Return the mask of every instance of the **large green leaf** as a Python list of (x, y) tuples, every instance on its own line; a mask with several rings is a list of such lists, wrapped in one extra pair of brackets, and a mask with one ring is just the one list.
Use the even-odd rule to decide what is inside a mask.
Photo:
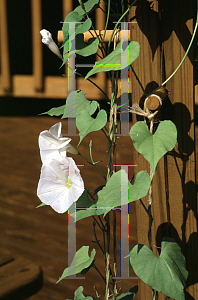
[(86, 218), (90, 216), (96, 215), (100, 215), (104, 213), (104, 211), (98, 208), (97, 206), (98, 196), (93, 203), (89, 198), (86, 189), (81, 196), (79, 198), (76, 203), (76, 214), (71, 214), (71, 215), (75, 220), (76, 221)]
[[(86, 110), (87, 111), (89, 115), (91, 115), (96, 111), (98, 103), (97, 101), (90, 101), (86, 99), (84, 95), (87, 94), (79, 90), (75, 91), (72, 91), (69, 95), (66, 101), (66, 105), (64, 108), (64, 112), (62, 118), (74, 118), (78, 116), (82, 110)], [(70, 115), (68, 115), (68, 103), (71, 103), (69, 104), (70, 112), (69, 110)]]
[(177, 141), (177, 131), (176, 127), (173, 122), (169, 121), (164, 121), (160, 123), (155, 133), (153, 134), (150, 133), (148, 127), (144, 121), (139, 121), (133, 125), (130, 131), (131, 137), (133, 141), (133, 144), (136, 150), (143, 155), (145, 159), (149, 162), (152, 168), (153, 174), (154, 174), (157, 164), (161, 157), (167, 153), (167, 152), (172, 150), (175, 146)]
[[(81, 285), (74, 293), (74, 300), (92, 300), (94, 299), (90, 296), (85, 297), (83, 294), (83, 288)], [(68, 299), (66, 300), (70, 300), (72, 299)]]
[(64, 270), (61, 276), (57, 282), (57, 283), (66, 277), (70, 275), (73, 275), (79, 273), (90, 266), (92, 263), (94, 259), (95, 253), (96, 255), (96, 251), (94, 248), (91, 252), (90, 258), (88, 254), (89, 246), (82, 246), (76, 253), (74, 258), (70, 266)]
[[(117, 45), (115, 49), (107, 56), (103, 59), (99, 61), (95, 62), (95, 64), (91, 70), (89, 71), (84, 80), (85, 80), (91, 76), (99, 72), (108, 71), (115, 70), (113, 71), (124, 69), (138, 58), (140, 49), (140, 46), (138, 42), (132, 41), (124, 51), (122, 49), (122, 45), (125, 39), (121, 39), (121, 40)], [(121, 64), (121, 51), (123, 56), (123, 57), (127, 57), (129, 59), (124, 59), (122, 65)]]
[[(122, 200), (122, 205), (126, 205), (128, 203), (138, 200), (143, 197), (147, 195), (150, 185), (150, 177), (146, 171), (140, 171), (136, 176), (135, 181), (133, 185), (129, 182), (127, 173), (123, 170), (121, 170), (116, 172), (111, 176), (106, 185), (102, 190), (98, 192), (98, 200), (97, 205), (98, 207), (106, 209), (104, 212), (104, 216), (112, 209), (120, 205)], [(121, 183), (122, 185), (122, 195), (121, 192)], [(126, 201), (125, 203), (125, 199), (127, 199)]]
[(185, 258), (181, 252), (181, 250), (179, 246), (174, 239), (170, 238), (164, 237), (161, 244), (161, 253), (159, 257), (152, 252), (147, 246), (140, 244), (136, 245), (130, 252), (130, 262), (136, 274), (139, 278), (153, 289), (169, 297), (173, 298), (177, 300), (185, 300), (184, 290), (183, 292), (188, 275), (188, 271), (186, 269), (186, 265)]
[(88, 111), (84, 109), (77, 115), (76, 120), (76, 125), (79, 131), (80, 139), (79, 145), (84, 137), (89, 133), (95, 131), (97, 131), (101, 129), (106, 125), (107, 121), (107, 114), (105, 110), (100, 110), (95, 119), (91, 117)]

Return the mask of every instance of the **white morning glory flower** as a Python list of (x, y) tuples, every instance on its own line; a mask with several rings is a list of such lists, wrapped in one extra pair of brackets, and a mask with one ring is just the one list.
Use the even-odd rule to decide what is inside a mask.
[(76, 165), (73, 159), (69, 157), (62, 157), (60, 154), (58, 158), (46, 161), (43, 165), (41, 169), (41, 173), (40, 178), (38, 185), (37, 191), (37, 195), (43, 203), (51, 206), (55, 211), (59, 213), (63, 213), (67, 211), (72, 204), (77, 201), (82, 194), (84, 190), (84, 183), (79, 170)]
[(52, 160), (50, 159), (54, 158), (60, 154), (64, 157), (66, 157), (66, 153), (67, 151), (74, 154), (78, 154), (78, 152), (73, 146), (69, 144), (71, 140), (71, 138), (64, 138), (61, 133), (61, 131), (62, 123), (60, 122), (53, 125), (49, 130), (42, 131), (39, 136), (39, 144), (41, 159), (43, 163), (47, 160)]
[(52, 38), (52, 36), (50, 32), (44, 29), (43, 28), (40, 32), (40, 33), (42, 37), (42, 42), (48, 46), (51, 51), (55, 54), (62, 60), (62, 56), (58, 47)]

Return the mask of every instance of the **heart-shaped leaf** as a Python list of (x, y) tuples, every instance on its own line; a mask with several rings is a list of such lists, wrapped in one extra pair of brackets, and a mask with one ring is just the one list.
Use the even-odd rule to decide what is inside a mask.
[(92, 263), (94, 259), (95, 253), (96, 255), (96, 251), (94, 248), (91, 252), (90, 258), (88, 254), (89, 246), (82, 246), (76, 253), (74, 258), (70, 266), (64, 270), (62, 275), (57, 282), (57, 283), (66, 277), (70, 275), (73, 275), (79, 273), (84, 269), (88, 268)]
[[(81, 112), (83, 110), (85, 110), (91, 115), (96, 111), (98, 103), (97, 101), (90, 101), (86, 99), (84, 95), (87, 94), (79, 90), (75, 91), (72, 91), (69, 95), (66, 101), (66, 104), (64, 108), (64, 112), (62, 118), (74, 118), (78, 116)], [(68, 111), (68, 106), (69, 108), (69, 114)]]
[(133, 125), (130, 131), (130, 134), (133, 141), (133, 144), (136, 150), (143, 155), (145, 159), (149, 162), (152, 168), (153, 176), (155, 171), (157, 164), (161, 157), (167, 153), (167, 152), (172, 150), (175, 146), (177, 141), (177, 131), (176, 127), (173, 122), (169, 121), (164, 121), (160, 123), (155, 133), (152, 135), (149, 131), (148, 127), (144, 121), (139, 121)]
[(164, 237), (161, 244), (161, 253), (159, 257), (152, 252), (147, 246), (140, 244), (136, 245), (130, 252), (130, 262), (136, 274), (139, 278), (153, 289), (169, 297), (173, 298), (177, 300), (185, 300), (184, 290), (185, 284), (188, 276), (188, 272), (186, 269), (186, 265), (185, 258), (181, 252), (181, 249), (174, 239), (170, 238)]
[(127, 173), (123, 169), (116, 172), (111, 176), (106, 185), (102, 190), (98, 192), (98, 198), (97, 206), (104, 209), (104, 216), (112, 209), (121, 205), (119, 204), (125, 205), (131, 202), (138, 200), (143, 197), (147, 195), (150, 185), (150, 177), (146, 171), (140, 171), (136, 176), (135, 181), (133, 185), (129, 182)]
[(95, 119), (91, 117), (87, 110), (83, 110), (77, 115), (76, 120), (76, 125), (79, 131), (80, 139), (79, 145), (84, 137), (89, 133), (95, 131), (97, 131), (101, 129), (106, 125), (107, 121), (107, 115), (106, 111), (102, 109), (103, 110), (100, 110)]

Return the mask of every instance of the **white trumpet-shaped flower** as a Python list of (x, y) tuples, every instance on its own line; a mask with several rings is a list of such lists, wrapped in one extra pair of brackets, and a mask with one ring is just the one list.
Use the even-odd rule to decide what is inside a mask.
[(40, 32), (40, 33), (42, 37), (42, 42), (47, 45), (52, 52), (58, 56), (61, 60), (63, 59), (59, 49), (58, 47), (52, 38), (52, 36), (50, 32), (45, 29), (42, 29)]
[(41, 159), (43, 163), (47, 160), (49, 160), (55, 158), (61, 154), (64, 157), (66, 157), (66, 153), (67, 151), (74, 154), (78, 154), (78, 152), (73, 146), (69, 144), (71, 140), (70, 138), (64, 138), (61, 133), (61, 131), (62, 123), (60, 122), (51, 127), (49, 130), (42, 131), (39, 136), (39, 144)]
[(43, 165), (41, 171), (40, 179), (38, 185), (37, 191), (37, 195), (43, 203), (51, 206), (55, 211), (59, 213), (63, 213), (67, 211), (72, 204), (77, 201), (82, 194), (84, 190), (84, 183), (79, 170), (76, 165), (73, 159), (69, 157), (65, 157), (65, 158), (60, 155), (59, 158), (54, 159), (46, 161)]

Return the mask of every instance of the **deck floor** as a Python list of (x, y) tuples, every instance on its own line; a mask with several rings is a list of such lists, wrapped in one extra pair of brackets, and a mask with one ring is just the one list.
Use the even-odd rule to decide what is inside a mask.
[[(35, 208), (41, 203), (36, 194), (37, 186), (40, 174), (41, 163), (38, 145), (38, 138), (40, 131), (47, 130), (60, 119), (45, 117), (0, 117), (0, 207), (1, 205), (0, 214), (0, 253), (5, 253), (28, 258), (42, 267), (44, 280), (42, 289), (35, 295), (28, 299), (33, 300), (56, 300), (73, 299), (74, 291), (81, 285), (84, 287), (85, 295), (96, 296), (93, 286), (95, 285), (102, 300), (104, 296), (104, 286), (101, 282), (100, 277), (93, 268), (85, 275), (85, 279), (62, 280), (59, 284), (55, 284), (67, 266), (67, 238), (68, 234), (67, 227), (67, 214), (59, 214), (55, 212), (49, 207)], [(89, 245), (91, 250), (96, 248), (96, 264), (100, 271), (105, 275), (103, 258), (102, 254), (96, 243), (93, 243), (94, 237), (92, 225), (93, 221), (91, 217), (77, 222), (76, 229), (77, 249), (84, 245)], [(95, 161), (102, 161), (100, 164), (103, 171), (106, 175), (107, 157), (107, 144), (105, 138), (101, 132), (96, 137), (95, 133), (89, 134), (78, 148), (80, 152), (89, 157), (89, 140), (93, 139), (93, 157)], [(100, 185), (104, 185), (104, 181), (94, 167), (90, 166), (78, 156), (73, 157), (77, 164), (85, 164), (85, 167), (79, 167), (86, 186), (91, 192)], [(133, 164), (130, 154), (132, 143), (129, 137), (124, 137), (118, 141), (118, 163), (127, 164)], [(130, 206), (130, 250), (136, 243), (136, 230), (135, 207), (133, 202)], [(126, 292), (135, 285), (137, 284), (137, 280), (130, 280), (128, 279), (119, 281), (118, 288), (122, 283), (122, 292)], [(72, 145), (76, 147), (79, 139), (78, 137), (72, 137)], [(63, 133), (66, 133), (67, 121), (63, 119)], [(98, 236), (101, 241), (102, 237), (97, 229)], [(134, 276), (133, 272), (130, 269), (130, 276)], [(119, 216), (117, 219), (117, 226), (119, 226)], [(119, 246), (119, 236), (117, 236), (117, 241)]]

